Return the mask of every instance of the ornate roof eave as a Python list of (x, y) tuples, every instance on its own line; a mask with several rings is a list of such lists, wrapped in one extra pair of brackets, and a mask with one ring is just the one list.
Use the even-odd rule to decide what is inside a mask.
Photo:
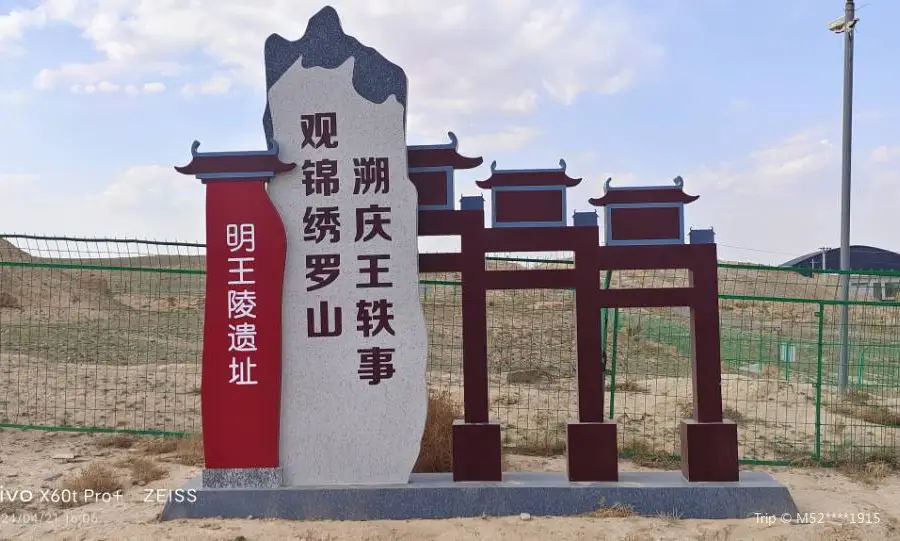
[[(700, 196), (683, 193), (683, 180), (681, 176), (676, 176), (673, 180), (673, 185), (635, 186), (611, 187), (611, 177), (604, 182), (604, 195), (598, 198), (592, 198), (587, 201), (592, 205), (597, 207), (622, 202), (621, 195), (628, 194), (627, 199), (634, 199), (633, 203), (646, 202), (650, 203), (657, 202), (665, 202), (689, 204), (697, 200)], [(657, 196), (648, 198), (648, 201), (641, 201), (637, 196), (642, 193), (649, 195), (653, 194)]]
[(296, 163), (284, 163), (278, 158), (279, 146), (273, 138), (269, 143), (269, 148), (262, 151), (209, 152), (205, 153), (197, 152), (201, 142), (195, 140), (192, 144), (191, 149), (192, 159), (186, 166), (174, 166), (176, 171), (182, 174), (199, 176), (220, 174), (241, 173), (255, 173), (272, 176), (278, 173), (286, 172), (296, 168)]
[(483, 157), (467, 157), (458, 153), (458, 137), (451, 131), (447, 133), (451, 142), (431, 145), (409, 145), (407, 148), (409, 168), (432, 167), (452, 167), (459, 170), (476, 168), (483, 163)]
[(566, 173), (567, 164), (564, 159), (559, 159), (560, 168), (550, 169), (517, 169), (498, 170), (496, 161), (491, 162), (491, 178), (475, 182), (479, 188), (486, 189), (510, 186), (554, 186), (573, 187), (578, 185), (582, 179), (570, 177)]

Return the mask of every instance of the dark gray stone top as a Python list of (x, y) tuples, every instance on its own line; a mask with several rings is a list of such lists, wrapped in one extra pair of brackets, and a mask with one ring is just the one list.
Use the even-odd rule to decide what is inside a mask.
[[(357, 94), (371, 102), (379, 104), (385, 102), (392, 94), (405, 108), (407, 100), (407, 77), (402, 69), (385, 58), (373, 48), (365, 46), (356, 39), (344, 33), (337, 11), (332, 6), (326, 6), (310, 18), (304, 35), (296, 41), (289, 41), (277, 34), (270, 35), (265, 42), (264, 51), (267, 92), (300, 57), (304, 68), (317, 67), (336, 69), (351, 57), (355, 58), (352, 82)], [(272, 139), (273, 131), (270, 110), (267, 102), (263, 120), (266, 137)]]

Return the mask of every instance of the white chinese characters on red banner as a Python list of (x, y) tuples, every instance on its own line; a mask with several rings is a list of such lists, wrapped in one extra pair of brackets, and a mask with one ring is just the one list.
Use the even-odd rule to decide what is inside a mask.
[(259, 382), (253, 378), (253, 369), (257, 366), (254, 360), (254, 355), (257, 351), (256, 342), (256, 281), (253, 274), (254, 253), (256, 241), (254, 224), (227, 224), (226, 229), (226, 244), (231, 255), (228, 259), (230, 280), (228, 282), (228, 351), (232, 353), (230, 364), (230, 384), (239, 385), (255, 385)]

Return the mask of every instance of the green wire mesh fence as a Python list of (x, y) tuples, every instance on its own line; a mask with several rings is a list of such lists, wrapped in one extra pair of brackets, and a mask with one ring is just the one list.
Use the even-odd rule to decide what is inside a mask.
[[(180, 434), (200, 430), (199, 399), (204, 273), (204, 245), (134, 240), (0, 235), (0, 427)], [(841, 393), (837, 382), (839, 350), (839, 272), (719, 264), (722, 382), (726, 416), (739, 424), (740, 454), (744, 463), (782, 464), (801, 459), (839, 461), (895, 449), (900, 417), (900, 273), (851, 271), (850, 391)], [(555, 454), (564, 451), (566, 423), (577, 416), (575, 368), (574, 293), (568, 290), (489, 291), (488, 296), (489, 356), (492, 415), (502, 422), (505, 446), (519, 453)], [(623, 454), (678, 455), (678, 421), (691, 415), (690, 322), (687, 308), (605, 310), (601, 332), (608, 358), (606, 408), (619, 425), (619, 445)], [(462, 402), (460, 276), (450, 273), (421, 276), (421, 297), (430, 332), (429, 386)], [(687, 287), (687, 271), (617, 271), (603, 276), (603, 287)], [(487, 269), (566, 268), (571, 260), (489, 257)]]

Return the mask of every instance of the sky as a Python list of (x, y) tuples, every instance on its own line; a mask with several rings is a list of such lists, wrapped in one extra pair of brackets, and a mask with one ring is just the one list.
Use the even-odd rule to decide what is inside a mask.
[[(478, 169), (456, 173), (456, 197), (480, 193), (473, 181), (488, 178), (491, 160), (501, 168), (554, 168), (563, 157), (571, 176), (584, 178), (568, 195), (569, 210), (591, 210), (586, 200), (603, 194), (603, 182), (611, 176), (613, 185), (665, 185), (682, 175), (685, 192), (701, 197), (684, 209), (687, 227), (714, 227), (721, 259), (776, 264), (824, 246), (839, 247), (843, 70), (843, 38), (828, 31), (828, 23), (843, 15), (844, 0), (619, 0), (333, 0), (347, 32), (403, 68), (409, 80), (408, 144), (446, 143), (448, 130), (458, 135), (460, 153), (486, 160)], [(200, 140), (202, 152), (265, 148), (261, 119), (265, 103), (263, 42), (273, 32), (292, 40), (302, 36), (308, 19), (326, 3), (285, 0), (0, 0), (0, 233), (204, 241), (204, 188), (196, 178), (177, 174), (172, 167), (189, 162), (191, 141)], [(900, 46), (900, 2), (888, 0), (859, 1), (855, 50), (851, 243), (900, 250), (900, 70), (893, 69)]]

